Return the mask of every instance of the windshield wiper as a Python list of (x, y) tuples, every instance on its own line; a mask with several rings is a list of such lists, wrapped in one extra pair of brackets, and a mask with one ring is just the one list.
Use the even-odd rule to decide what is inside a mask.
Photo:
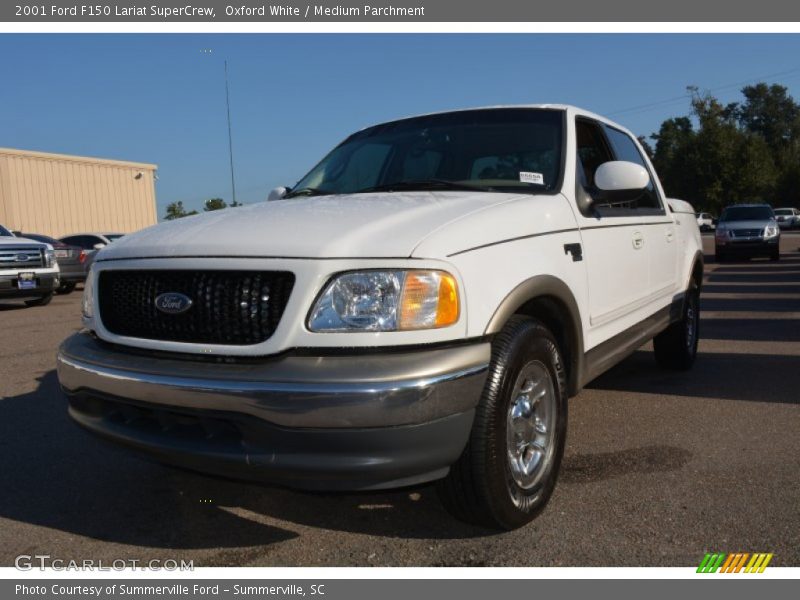
[(417, 190), (461, 190), (485, 192), (494, 191), (494, 188), (473, 185), (441, 179), (432, 179), (405, 180), (373, 186), (359, 190), (352, 193), (364, 193), (386, 191)]
[(333, 193), (328, 191), (313, 187), (304, 187), (292, 191), (284, 196), (284, 198), (291, 198), (299, 196), (313, 196), (330, 195)]

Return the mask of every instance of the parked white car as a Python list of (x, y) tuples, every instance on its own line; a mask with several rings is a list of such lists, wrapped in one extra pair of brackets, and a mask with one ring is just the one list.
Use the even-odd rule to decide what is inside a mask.
[(701, 231), (712, 231), (715, 227), (714, 219), (711, 214), (703, 212), (696, 214), (697, 222), (698, 226)]
[(780, 228), (793, 229), (800, 227), (800, 209), (794, 208), (776, 208), (774, 211), (776, 221)]
[(632, 133), (603, 118), (570, 106), (538, 105), (455, 111), (399, 120), (360, 130), (341, 143), (291, 189), (274, 190), (271, 202), (162, 224), (125, 237), (103, 249), (87, 280), (83, 306), (85, 331), (66, 339), (58, 354), (58, 375), (76, 422), (92, 432), (172, 464), (227, 476), (242, 476), (307, 489), (371, 490), (437, 481), (444, 504), (459, 518), (503, 529), (520, 527), (541, 511), (554, 489), (566, 438), (568, 397), (654, 337), (655, 359), (664, 366), (688, 370), (696, 356), (703, 255), (693, 208), (686, 201), (667, 201), (650, 162)]

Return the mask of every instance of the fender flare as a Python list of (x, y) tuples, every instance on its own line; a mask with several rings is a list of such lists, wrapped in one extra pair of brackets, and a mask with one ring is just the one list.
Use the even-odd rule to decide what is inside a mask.
[(690, 268), (688, 272), (688, 277), (685, 278), (683, 290), (688, 290), (690, 282), (693, 278), (696, 267), (700, 264), (701, 274), (700, 279), (698, 282), (698, 289), (702, 289), (704, 262), (704, 255), (702, 251), (698, 249), (695, 252), (693, 259), (692, 259)]
[(560, 313), (565, 315), (565, 336), (571, 348), (561, 350), (569, 356), (569, 371), (568, 384), (570, 396), (577, 394), (580, 390), (584, 367), (584, 344), (581, 314), (576, 300), (570, 288), (564, 281), (553, 276), (544, 274), (535, 276), (522, 282), (506, 295), (490, 319), (484, 334), (490, 336), (499, 332), (508, 320), (529, 302), (539, 299), (553, 299), (563, 309)]

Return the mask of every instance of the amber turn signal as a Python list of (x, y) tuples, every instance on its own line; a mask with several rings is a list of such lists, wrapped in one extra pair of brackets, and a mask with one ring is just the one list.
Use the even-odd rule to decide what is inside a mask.
[(459, 316), (459, 301), (457, 284), (453, 276), (443, 271), (430, 271), (416, 270), (407, 272), (403, 285), (398, 313), (398, 329), (403, 330), (425, 329), (445, 327), (451, 325), (457, 321)]

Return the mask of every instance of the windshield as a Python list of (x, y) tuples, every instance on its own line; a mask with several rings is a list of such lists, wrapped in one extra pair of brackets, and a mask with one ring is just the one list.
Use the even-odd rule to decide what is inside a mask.
[(774, 211), (776, 215), (791, 215), (793, 214), (793, 210), (791, 209), (777, 209)]
[(768, 206), (733, 206), (725, 209), (721, 217), (720, 221), (746, 221), (750, 220), (761, 221), (773, 219), (773, 210)]
[(387, 123), (369, 128), (351, 136), (326, 156), (313, 170), (300, 180), (287, 197), (326, 194), (349, 194), (376, 191), (446, 189), (466, 189), (478, 191), (521, 192), (538, 192), (554, 190), (560, 179), (562, 158), (563, 130), (563, 112), (554, 110), (518, 109), (484, 109), (424, 116)]
[(123, 234), (105, 234), (105, 237), (111, 242), (115, 241), (120, 238), (123, 237)]
[(12, 233), (0, 224), (0, 236), (3, 236), (14, 237)]

